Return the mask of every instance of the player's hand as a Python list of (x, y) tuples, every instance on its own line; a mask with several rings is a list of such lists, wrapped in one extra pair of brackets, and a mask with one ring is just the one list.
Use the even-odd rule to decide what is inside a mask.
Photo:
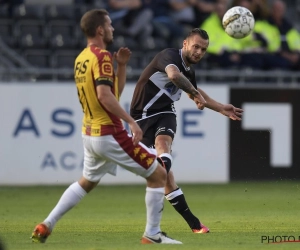
[(117, 63), (123, 65), (127, 64), (128, 60), (129, 61), (131, 54), (131, 52), (129, 48), (125, 47), (126, 48), (122, 47), (116, 52), (115, 51), (113, 55), (114, 61), (115, 59)]
[(199, 93), (197, 96), (194, 96), (194, 101), (196, 104), (198, 109), (203, 110), (205, 108), (206, 102), (206, 101), (203, 96)]
[(225, 104), (223, 110), (220, 111), (222, 114), (228, 117), (233, 120), (236, 120), (241, 121), (241, 117), (243, 112), (243, 110), (239, 108), (237, 108), (230, 104), (226, 104), (226, 106)]
[(141, 141), (143, 137), (143, 133), (141, 129), (137, 123), (136, 122), (132, 122), (128, 124), (130, 125), (129, 126), (133, 136), (132, 137), (133, 144), (136, 145)]

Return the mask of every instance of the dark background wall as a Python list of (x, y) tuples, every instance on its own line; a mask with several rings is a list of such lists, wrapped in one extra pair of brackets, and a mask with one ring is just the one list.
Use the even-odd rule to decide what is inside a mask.
[[(231, 88), (231, 103), (238, 107), (246, 103), (290, 103), (292, 107), (292, 144), (291, 148), (292, 152), (292, 162), (290, 167), (282, 166), (272, 167), (270, 164), (270, 131), (266, 130), (243, 130), (242, 123), (230, 122), (230, 180), (265, 180), (288, 179), (300, 179), (300, 136), (299, 132), (300, 124), (300, 116), (299, 112), (300, 108), (300, 89), (278, 89), (266, 88), (262, 89), (250, 88)], [(278, 120), (282, 119), (280, 113), (278, 113)]]

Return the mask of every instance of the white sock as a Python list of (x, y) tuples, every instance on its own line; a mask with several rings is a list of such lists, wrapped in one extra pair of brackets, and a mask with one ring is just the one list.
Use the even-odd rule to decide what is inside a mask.
[(153, 188), (147, 187), (146, 190), (145, 200), (147, 211), (147, 221), (146, 226), (145, 233), (150, 236), (156, 234), (161, 231), (160, 226), (160, 221), (161, 221), (164, 204), (164, 188)]
[(83, 197), (87, 194), (85, 190), (80, 186), (78, 182), (75, 182), (68, 187), (63, 194), (57, 204), (48, 216), (44, 221), (43, 223), (45, 223), (50, 229), (52, 231), (56, 223), (63, 215), (77, 204), (78, 204)]

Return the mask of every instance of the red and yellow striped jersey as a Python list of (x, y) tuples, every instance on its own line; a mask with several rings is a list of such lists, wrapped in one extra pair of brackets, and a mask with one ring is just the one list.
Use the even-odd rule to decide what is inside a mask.
[(82, 133), (86, 135), (97, 136), (112, 134), (124, 129), (122, 122), (119, 118), (108, 111), (102, 106), (97, 97), (96, 86), (96, 82), (102, 81), (112, 86), (111, 90), (117, 100), (119, 100), (118, 83), (117, 77), (114, 73), (111, 53), (106, 50), (101, 49), (98, 47), (93, 45), (84, 49), (78, 56), (75, 61), (74, 70), (74, 76), (78, 93), (78, 97), (84, 113), (82, 128)]

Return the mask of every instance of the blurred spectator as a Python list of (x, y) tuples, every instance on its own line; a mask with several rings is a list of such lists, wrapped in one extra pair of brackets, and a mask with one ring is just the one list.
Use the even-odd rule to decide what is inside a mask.
[[(237, 0), (232, 2), (235, 5), (242, 6), (247, 8), (254, 14), (255, 20), (255, 26), (253, 31), (251, 35), (241, 41), (242, 43), (243, 50), (252, 49), (252, 51), (258, 49), (262, 49), (258, 55), (261, 60), (262, 58), (261, 64), (262, 62), (261, 69), (263, 70), (278, 69), (290, 69), (290, 63), (286, 60), (282, 58), (278, 52), (280, 45), (280, 36), (279, 32), (275, 32), (276, 28), (269, 23), (268, 16), (271, 12), (267, 1), (264, 0), (260, 2), (253, 0)], [(249, 40), (250, 37), (253, 40)]]
[(250, 67), (254, 69), (261, 69), (263, 66), (263, 57), (259, 42), (255, 41), (254, 42), (254, 38), (250, 36), (242, 39), (236, 39), (232, 38), (225, 33), (222, 24), (222, 19), (224, 15), (227, 10), (227, 6), (226, 2), (220, 0), (215, 4), (215, 9), (208, 17), (203, 23), (200, 27), (208, 32), (210, 39), (210, 44), (207, 51), (208, 55), (207, 61), (208, 61), (210, 65), (225, 68), (231, 67), (237, 68), (241, 68)]
[(268, 0), (250, 0), (250, 1), (252, 5), (251, 10), (253, 15), (256, 20), (262, 19), (263, 20), (268, 18), (269, 14), (269, 5)]
[(235, 6), (242, 6), (247, 8), (251, 11), (254, 16), (255, 20), (259, 20), (260, 19), (264, 20), (268, 18), (269, 14), (269, 7), (268, 0), (233, 0), (232, 3), (232, 7)]
[(153, 30), (151, 22), (153, 15), (151, 10), (144, 7), (142, 0), (108, 0), (107, 3), (108, 10), (110, 14), (115, 31), (116, 34), (128, 36), (141, 42), (148, 37), (151, 36)]
[(160, 37), (166, 40), (170, 47), (171, 45), (172, 47), (173, 42), (177, 40), (183, 40), (184, 35), (185, 35), (183, 27), (175, 20), (174, 19), (170, 14), (171, 5), (170, 4), (171, 0), (144, 0), (144, 6), (147, 8), (151, 9), (153, 13), (153, 18), (152, 22), (154, 27), (154, 35), (158, 37)]
[(95, 1), (93, 0), (73, 0), (73, 3), (76, 4), (85, 4), (89, 5), (94, 4)]
[(192, 28), (194, 28), (195, 20), (195, 15), (192, 4), (191, 4), (189, 0), (170, 0), (169, 2), (171, 9), (170, 14), (173, 19), (180, 24), (181, 24), (188, 27), (189, 31)]
[(284, 67), (288, 69), (299, 70), (300, 68), (300, 34), (298, 31), (286, 17), (286, 5), (284, 1), (280, 0), (275, 0), (272, 4), (271, 14), (269, 20), (270, 26), (264, 33), (269, 41), (269, 45), (268, 48), (269, 52), (274, 53), (273, 60), (269, 60), (270, 67), (276, 68), (280, 67)]
[[(248, 63), (252, 68), (262, 69), (266, 69), (269, 67), (266, 65), (269, 60), (270, 56), (267, 51), (268, 42), (264, 35), (264, 30), (268, 24), (267, 19), (263, 18), (263, 14), (260, 19), (255, 19), (255, 24), (254, 29), (251, 34), (244, 38), (240, 40), (241, 50), (244, 58), (248, 57), (248, 61), (253, 61), (252, 65)], [(257, 8), (259, 8), (254, 1), (250, 0), (239, 0), (234, 2), (239, 6), (245, 7), (250, 10)], [(265, 9), (264, 14), (269, 13), (269, 9)]]
[(280, 0), (274, 0), (271, 10), (266, 2), (262, 1), (260, 4), (256, 1), (252, 0), (236, 0), (235, 4), (245, 7), (256, 13), (256, 21), (253, 33), (250, 35), (253, 39), (252, 44), (247, 44), (250, 39), (242, 39), (242, 45), (244, 49), (248, 46), (248, 48), (256, 42), (260, 41), (261, 46), (267, 50), (263, 54), (263, 62), (262, 69), (266, 70), (273, 69), (289, 70), (290, 69), (298, 69), (300, 59), (299, 55), (300, 47), (300, 36), (298, 31), (292, 27), (291, 23), (286, 20), (285, 15), (285, 3)]
[(8, 5), (8, 9), (9, 15), (12, 19), (13, 15), (13, 11), (15, 7), (24, 3), (24, 0), (0, 0), (0, 5), (4, 5), (4, 4)]
[(199, 27), (210, 14), (215, 10), (215, 5), (216, 7), (217, 0), (188, 0), (189, 2), (193, 7), (195, 15), (195, 20), (194, 25), (195, 27)]

